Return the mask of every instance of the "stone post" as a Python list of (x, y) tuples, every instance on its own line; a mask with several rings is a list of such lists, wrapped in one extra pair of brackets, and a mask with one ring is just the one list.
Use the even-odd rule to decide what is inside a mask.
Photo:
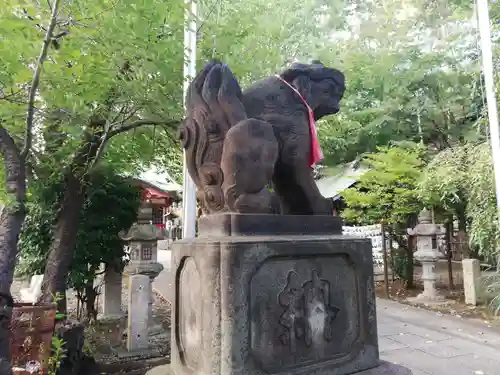
[(417, 237), (417, 250), (413, 257), (422, 264), (422, 278), (424, 286), (424, 291), (416, 297), (407, 299), (411, 302), (430, 304), (437, 304), (450, 303), (441, 295), (440, 295), (436, 288), (437, 273), (436, 272), (436, 264), (438, 260), (442, 255), (437, 249), (437, 244), (433, 243), (433, 239), (437, 236), (445, 233), (445, 229), (443, 225), (431, 223), (432, 217), (430, 211), (423, 209), (418, 216), (418, 223), (414, 229), (408, 229), (408, 235)]
[(103, 318), (108, 319), (114, 318), (121, 319), (124, 315), (121, 308), (122, 300), (122, 273), (117, 271), (111, 267), (107, 267), (106, 271), (104, 275), (103, 296)]
[(477, 305), (478, 301), (477, 290), (477, 282), (481, 275), (480, 265), (480, 261), (477, 259), (462, 259), (463, 273), (463, 280), (465, 299), (465, 303), (472, 305)]
[(143, 306), (149, 302), (149, 291), (148, 285), (150, 284), (148, 276), (139, 274), (130, 275), (129, 282), (128, 315), (127, 332), (127, 351), (132, 352), (139, 351), (148, 349), (148, 315)]
[(152, 284), (154, 280), (163, 269), (163, 265), (157, 262), (157, 241), (165, 239), (164, 231), (152, 224), (134, 224), (127, 233), (121, 235), (122, 239), (126, 241), (129, 253), (130, 261), (124, 270), (124, 274), (130, 277), (133, 275), (144, 275), (149, 277), (149, 283), (146, 287), (149, 296), (147, 306), (149, 330), (150, 334), (160, 333), (163, 330), (162, 327), (154, 325), (152, 310), (153, 301)]
[(122, 309), (122, 272), (115, 271), (117, 270), (109, 265), (107, 265), (104, 273), (101, 291), (102, 291), (102, 295), (100, 299), (102, 302), (102, 314), (99, 318), (98, 322), (100, 327), (107, 332), (107, 336), (112, 347), (117, 347), (121, 345), (123, 332), (123, 324), (125, 320), (125, 315)]

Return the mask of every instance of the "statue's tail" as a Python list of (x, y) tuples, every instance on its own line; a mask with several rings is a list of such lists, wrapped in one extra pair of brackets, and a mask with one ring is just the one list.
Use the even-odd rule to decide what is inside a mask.
[(186, 118), (180, 130), (180, 137), (186, 152), (186, 163), (190, 174), (198, 188), (198, 193), (203, 202), (204, 208), (210, 212), (222, 211), (226, 205), (221, 187), (224, 177), (220, 164), (224, 141), (227, 131), (233, 126), (247, 117), (242, 101), (242, 90), (236, 78), (227, 65), (217, 61), (213, 61), (205, 65), (202, 70), (189, 85), (186, 98)]

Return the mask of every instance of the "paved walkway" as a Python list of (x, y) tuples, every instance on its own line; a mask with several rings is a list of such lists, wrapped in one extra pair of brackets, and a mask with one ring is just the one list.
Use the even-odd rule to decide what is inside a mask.
[(162, 272), (154, 279), (153, 284), (153, 289), (154, 289), (165, 298), (169, 301), (171, 297), (170, 294), (172, 290), (173, 277), (171, 271), (171, 252), (167, 250), (158, 250), (158, 262), (162, 264), (164, 268)]
[[(393, 301), (378, 299), (377, 303), (379, 344), (381, 359), (403, 365), (413, 370), (413, 375), (500, 375), (500, 332), (491, 328), (486, 324), (480, 321), (469, 320), (403, 305)], [(172, 278), (169, 271), (170, 265), (166, 252), (164, 258), (160, 260), (166, 269), (154, 280), (154, 288), (166, 298), (171, 299), (169, 294), (172, 289)]]
[(500, 331), (489, 328), (487, 324), (480, 321), (468, 320), (407, 306), (391, 301), (377, 300), (379, 344), (382, 359), (404, 365), (413, 370), (413, 375), (500, 375)]

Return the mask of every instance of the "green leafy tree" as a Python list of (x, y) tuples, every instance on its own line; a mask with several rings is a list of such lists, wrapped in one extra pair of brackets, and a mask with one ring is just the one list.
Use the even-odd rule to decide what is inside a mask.
[[(468, 243), (475, 256), (480, 256), (492, 261), (497, 251), (499, 234), (498, 217), (496, 202), (491, 151), (488, 141), (475, 144), (468, 144), (447, 149), (435, 155), (423, 173), (419, 188), (421, 197), (429, 203), (457, 218), (458, 222), (460, 242)], [(463, 246), (462, 252), (466, 257), (470, 256), (468, 246)]]
[[(69, 287), (74, 288), (81, 301), (86, 303), (86, 311), (90, 318), (96, 318), (95, 301), (96, 293), (93, 284), (101, 264), (103, 263), (120, 271), (123, 267), (124, 243), (119, 236), (120, 231), (127, 230), (135, 221), (141, 200), (139, 188), (126, 179), (117, 175), (109, 168), (100, 168), (93, 173), (89, 184), (87, 198), (84, 204), (75, 245), (74, 254), (69, 270), (68, 281)], [(54, 239), (54, 225), (57, 221), (58, 206), (65, 187), (62, 181), (47, 185), (39, 185), (33, 188), (33, 193), (29, 202), (29, 212), (26, 219), (20, 241), (20, 254), (22, 261), (17, 270), (19, 274), (27, 276), (44, 273), (51, 244)]]
[(355, 2), (352, 9), (351, 20), (346, 33), (338, 33), (334, 43), (327, 45), (320, 53), (322, 60), (339, 65), (346, 75), (348, 83), (340, 114), (320, 123), (319, 134), (326, 156), (326, 162), (331, 165), (351, 161), (363, 153), (376, 151), (377, 147), (404, 140), (421, 141), (431, 150), (441, 150), (461, 141), (484, 139), (484, 124), (478, 122), (483, 104), (481, 86), (477, 69), (478, 62), (477, 41), (474, 37), (475, 30), (470, 23), (471, 10), (459, 10), (452, 6), (415, 0), (411, 1), (391, 0), (392, 1)]
[(469, 192), (470, 169), (469, 166), (470, 161), (474, 154), (474, 147), (468, 144), (462, 146), (460, 145), (446, 149), (436, 154), (426, 167), (419, 183), (420, 194), (421, 198), (431, 206), (444, 213), (448, 220), (452, 222), (455, 216), (458, 221), (458, 237), (463, 244), (461, 251), (465, 257), (469, 257), (469, 249), (467, 237)]
[(408, 225), (409, 221), (422, 209), (422, 203), (418, 194), (418, 183), (425, 165), (425, 150), (419, 145), (410, 144), (403, 146), (380, 147), (376, 153), (367, 154), (363, 160), (370, 170), (361, 176), (359, 181), (354, 187), (344, 190), (341, 194), (344, 198), (348, 207), (342, 214), (347, 221), (359, 224), (370, 224), (383, 222), (387, 224)]
[(470, 154), (468, 169), (468, 178), (466, 182), (468, 202), (467, 209), (467, 215), (470, 223), (469, 232), (469, 241), (473, 249), (477, 251), (479, 255), (496, 264), (498, 255), (498, 249), (500, 234), (500, 225), (496, 201), (492, 159), (491, 152), (491, 147), (487, 141), (474, 147)]
[[(3, 94), (0, 98), (0, 112), (5, 137), (0, 140), (4, 148), (12, 141), (11, 159), (18, 159), (17, 175), (27, 175), (28, 182), (62, 180), (65, 188), (62, 196), (44, 280), (43, 299), (50, 299), (53, 294), (66, 291), (66, 278), (77, 236), (79, 219), (93, 171), (99, 162), (111, 165), (118, 171), (136, 171), (153, 161), (178, 164), (180, 151), (172, 152), (173, 136), (182, 114), (182, 45), (183, 5), (179, 3), (167, 3), (154, 0), (140, 4), (128, 1), (53, 2), (50, 10), (45, 3), (25, 0), (21, 2), (7, 1), (0, 11), (3, 53), (0, 57), (0, 87)], [(0, 253), (1, 273), (13, 264), (19, 230), (15, 230), (9, 250)], [(21, 202), (26, 188), (23, 177), (19, 177), (18, 188)], [(19, 138), (28, 144), (18, 153), (16, 143)], [(65, 311), (64, 305), (65, 299), (61, 299), (60, 311)], [(2, 284), (9, 288), (11, 279)], [(23, 224), (21, 216), (15, 223)]]
[(292, 61), (299, 60), (303, 62), (316, 58), (318, 49), (327, 41), (332, 31), (343, 28), (345, 21), (342, 17), (345, 5), (343, 1), (301, 0), (243, 0), (214, 2), (210, 0), (201, 2), (199, 34), (199, 65), (212, 58), (220, 59), (229, 65), (242, 85), (245, 86), (271, 74), (276, 74)]
[(386, 228), (390, 231), (393, 238), (406, 255), (406, 269), (404, 275), (408, 287), (412, 287), (413, 277), (413, 256), (406, 232), (406, 228), (414, 226), (418, 214), (423, 207), (417, 188), (426, 160), (426, 151), (421, 145), (408, 143), (396, 146), (380, 147), (377, 152), (366, 155), (364, 161), (371, 170), (361, 176), (359, 181), (356, 185), (341, 192), (347, 206), (342, 215), (347, 222), (364, 225), (379, 223), (386, 224)]

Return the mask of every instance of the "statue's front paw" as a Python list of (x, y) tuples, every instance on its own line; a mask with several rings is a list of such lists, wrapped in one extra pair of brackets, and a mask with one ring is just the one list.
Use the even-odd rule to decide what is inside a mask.
[(276, 201), (273, 194), (266, 188), (257, 193), (253, 194), (244, 193), (240, 195), (235, 199), (233, 207), (234, 211), (240, 213), (268, 214), (273, 214), (276, 210)]

